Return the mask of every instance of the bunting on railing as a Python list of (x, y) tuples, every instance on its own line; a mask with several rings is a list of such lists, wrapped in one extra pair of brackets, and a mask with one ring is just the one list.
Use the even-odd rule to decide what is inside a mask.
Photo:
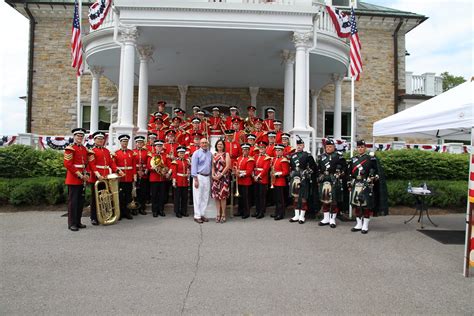
[(95, 30), (100, 27), (101, 23), (102, 24), (106, 17), (110, 8), (112, 0), (97, 0), (89, 9), (89, 19), (90, 25), (93, 30)]
[(344, 38), (348, 38), (351, 34), (351, 26), (349, 18), (345, 13), (338, 9), (330, 6), (326, 6), (326, 8), (329, 14), (339, 37)]

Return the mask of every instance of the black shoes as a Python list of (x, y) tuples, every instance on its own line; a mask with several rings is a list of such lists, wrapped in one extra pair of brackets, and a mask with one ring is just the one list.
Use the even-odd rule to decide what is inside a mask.
[(79, 228), (76, 226), (73, 225), (69, 227), (69, 230), (74, 231), (79, 231)]
[(258, 214), (257, 213), (256, 219), (260, 219), (265, 217), (266, 216), (262, 213)]
[(252, 217), (256, 217), (259, 215), (256, 213), (254, 213), (250, 216)]
[(94, 227), (95, 226), (99, 225), (98, 221), (94, 219), (92, 221), (91, 219), (91, 223)]
[(158, 217), (158, 213), (154, 212), (153, 213), (153, 217)]
[(86, 228), (86, 225), (85, 225), (81, 223), (77, 226), (77, 227), (81, 229)]
[(139, 210), (139, 214), (143, 215), (147, 215), (147, 212), (144, 210)]
[(124, 215), (121, 217), (126, 218), (128, 219), (131, 220), (133, 219), (133, 216), (129, 214)]
[(246, 215), (242, 215), (242, 219), (246, 219), (250, 217), (248, 214)]
[(277, 216), (275, 214), (271, 214), (271, 218), (275, 218)]
[(138, 215), (138, 211), (135, 209), (130, 211), (132, 212), (130, 213), (134, 216), (137, 216)]
[(277, 216), (276, 217), (275, 215), (274, 220), (276, 220), (276, 221), (284, 219), (284, 217), (279, 215)]
[(289, 222), (294, 223), (294, 222), (298, 222), (298, 220), (293, 220), (295, 219), (291, 218), (290, 217)]
[(176, 213), (176, 217), (178, 218), (182, 218), (182, 217), (181, 213)]
[(358, 232), (362, 230), (360, 229), (358, 229), (353, 227), (352, 229), (351, 227), (351, 232)]
[(306, 222), (302, 220), (297, 221), (300, 223), (298, 224), (304, 224)]
[(189, 217), (189, 214), (187, 213), (181, 214), (183, 217)]
[(329, 225), (329, 221), (328, 223), (319, 222), (318, 225), (321, 226), (325, 226)]
[(159, 214), (160, 216), (164, 217), (167, 215), (163, 212), (165, 211), (160, 211)]

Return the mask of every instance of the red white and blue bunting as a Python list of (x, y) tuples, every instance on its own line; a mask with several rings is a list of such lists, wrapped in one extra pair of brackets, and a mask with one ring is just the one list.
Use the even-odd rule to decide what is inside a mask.
[(16, 137), (18, 136), (1, 136), (0, 139), (0, 147), (4, 147), (9, 146), (15, 143)]
[(89, 11), (89, 19), (90, 25), (93, 30), (95, 30), (100, 27), (104, 20), (107, 15), (111, 5), (112, 0), (97, 0), (95, 3), (90, 6)]

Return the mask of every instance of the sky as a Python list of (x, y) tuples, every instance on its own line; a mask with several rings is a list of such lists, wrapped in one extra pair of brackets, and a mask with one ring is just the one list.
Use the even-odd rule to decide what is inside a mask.
[[(474, 0), (365, 0), (370, 3), (425, 15), (430, 18), (408, 33), (406, 37), (406, 48), (410, 55), (406, 60), (406, 70), (411, 71), (415, 74), (422, 74), (426, 72), (434, 72), (438, 75), (445, 71), (457, 76), (462, 76), (467, 79), (474, 75)], [(29, 27), (28, 20), (4, 2), (0, 0), (0, 38), (3, 43), (0, 47), (0, 136), (9, 135), (25, 132), (26, 120), (26, 102), (18, 98), (26, 96), (27, 80), (28, 46), (28, 33)]]

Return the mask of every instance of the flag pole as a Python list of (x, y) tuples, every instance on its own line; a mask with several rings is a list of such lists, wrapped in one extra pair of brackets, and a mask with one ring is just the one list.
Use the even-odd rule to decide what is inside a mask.
[[(82, 127), (82, 117), (81, 96), (81, 74), (77, 75), (76, 74), (77, 82), (77, 127)], [(79, 27), (82, 37), (82, 0), (78, 0), (78, 3)]]

